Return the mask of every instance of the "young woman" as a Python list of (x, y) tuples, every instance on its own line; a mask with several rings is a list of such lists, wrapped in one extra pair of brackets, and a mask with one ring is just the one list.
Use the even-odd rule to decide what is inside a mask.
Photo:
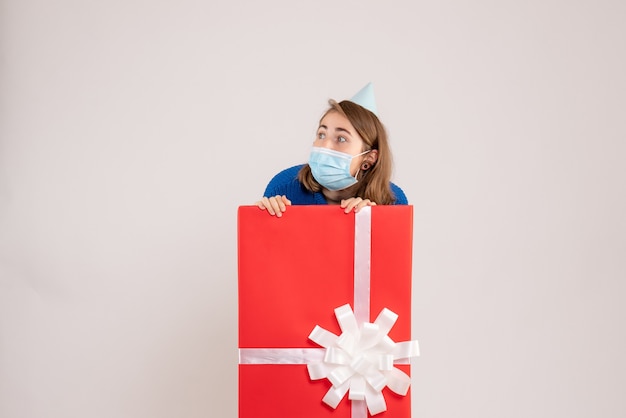
[(309, 159), (308, 164), (294, 166), (279, 173), (270, 181), (261, 200), (255, 203), (259, 208), (279, 218), (289, 205), (304, 205), (337, 204), (347, 213), (353, 210), (357, 213), (362, 207), (380, 204), (408, 204), (404, 191), (390, 181), (392, 169), (392, 158), (385, 129), (377, 117), (372, 85), (369, 83), (350, 100), (338, 102), (329, 100), (330, 107), (321, 118)]

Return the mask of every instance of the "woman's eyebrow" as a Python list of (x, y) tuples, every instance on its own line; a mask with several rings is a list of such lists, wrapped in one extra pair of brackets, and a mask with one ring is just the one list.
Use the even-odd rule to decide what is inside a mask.
[(351, 132), (347, 129), (339, 127), (338, 127), (334, 129), (336, 130), (334, 131), (344, 132), (351, 135)]
[[(341, 127), (337, 127), (336, 129), (335, 127), (335, 131), (342, 132), (344, 132), (350, 135), (352, 135), (351, 131), (350, 131), (347, 129)], [(323, 129), (321, 128), (328, 130), (328, 128), (326, 125), (320, 124), (318, 129)]]

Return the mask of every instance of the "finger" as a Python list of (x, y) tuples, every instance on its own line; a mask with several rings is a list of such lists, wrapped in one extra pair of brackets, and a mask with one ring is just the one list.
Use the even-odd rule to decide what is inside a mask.
[(347, 213), (348, 213), (353, 210), (353, 208), (359, 204), (362, 200), (360, 197), (358, 197), (351, 199), (346, 206), (344, 212)]
[(345, 208), (346, 208), (350, 205), (355, 203), (355, 200), (358, 198), (350, 198), (346, 199), (342, 199), (340, 202), (340, 207)]
[(285, 212), (286, 208), (284, 200), (283, 201), (284, 196), (278, 196), (277, 194), (276, 199), (276, 200), (278, 204), (280, 212)]
[(270, 199), (266, 197), (262, 197), (264, 198), (261, 201), (262, 203), (268, 211), (269, 214), (271, 215), (275, 215), (275, 212), (270, 202)]
[(286, 205), (290, 205), (292, 204), (290, 200), (284, 195), (281, 197), (284, 204)]
[(281, 217), (282, 215), (282, 211), (281, 211), (279, 203), (276, 197), (271, 197), (269, 200), (271, 207), (274, 213), (277, 217)]
[(257, 206), (262, 210), (266, 210), (266, 208), (263, 203), (262, 201), (258, 201), (254, 204)]
[(357, 212), (362, 208), (370, 205), (371, 201), (369, 199), (365, 199), (358, 203), (355, 208), (355, 212)]

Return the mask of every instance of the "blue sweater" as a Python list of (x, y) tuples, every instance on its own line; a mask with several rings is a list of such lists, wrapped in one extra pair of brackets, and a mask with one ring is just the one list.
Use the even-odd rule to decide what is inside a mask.
[[(284, 170), (273, 177), (266, 188), (264, 196), (269, 197), (279, 195), (285, 195), (291, 201), (293, 205), (321, 205), (328, 204), (322, 192), (310, 192), (300, 183), (297, 177), (299, 172), (303, 165), (298, 165)], [(391, 189), (396, 199), (394, 204), (407, 205), (408, 201), (402, 189), (393, 183), (390, 183)]]

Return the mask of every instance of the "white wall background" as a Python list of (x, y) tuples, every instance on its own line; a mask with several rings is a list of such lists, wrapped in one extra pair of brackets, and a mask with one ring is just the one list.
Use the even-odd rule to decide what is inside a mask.
[(396, 162), (395, 181), (403, 187), (415, 209), (414, 276), (414, 336), (420, 340), (424, 354), (413, 365), (414, 417), (586, 417), (623, 418), (626, 414), (626, 341), (624, 301), (626, 294), (626, 3), (620, 0), (438, 1), (286, 1), (0, 0), (0, 416), (4, 418), (117, 417), (121, 418), (234, 417), (237, 409), (236, 207), (259, 199), (270, 176), (284, 167), (305, 161), (314, 130), (328, 98), (347, 99), (368, 81), (374, 81), (381, 118), (390, 131)]

